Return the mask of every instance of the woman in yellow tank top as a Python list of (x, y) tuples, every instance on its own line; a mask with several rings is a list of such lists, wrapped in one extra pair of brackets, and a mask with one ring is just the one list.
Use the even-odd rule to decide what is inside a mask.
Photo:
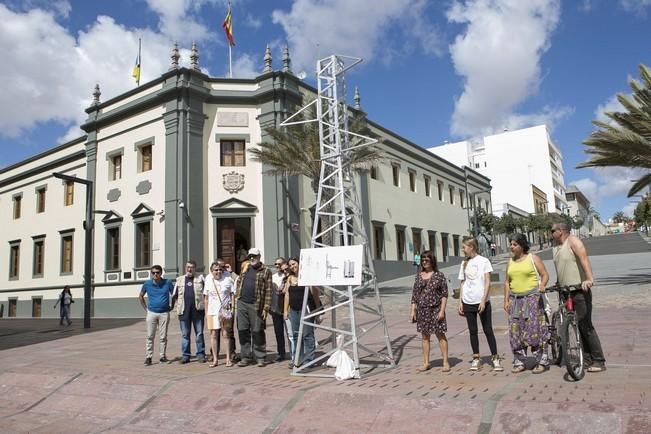
[(548, 365), (547, 356), (545, 346), (548, 339), (548, 330), (545, 320), (544, 303), (541, 295), (544, 291), (549, 277), (546, 269), (541, 259), (536, 255), (529, 253), (529, 244), (527, 238), (522, 234), (515, 234), (510, 237), (510, 247), (513, 255), (507, 266), (504, 293), (504, 308), (508, 316), (510, 336), (510, 344), (514, 357), (512, 373), (524, 372), (528, 346), (536, 360), (536, 365), (532, 372), (537, 374), (545, 371)]

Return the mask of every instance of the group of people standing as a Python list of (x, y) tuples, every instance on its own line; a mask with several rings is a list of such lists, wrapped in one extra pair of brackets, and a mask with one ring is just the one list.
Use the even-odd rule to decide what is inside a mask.
[[(218, 366), (221, 340), (226, 340), (226, 366), (231, 366), (237, 361), (234, 329), (238, 333), (240, 348), (239, 367), (254, 364), (265, 367), (267, 355), (265, 331), (267, 316), (271, 315), (277, 347), (276, 363), (287, 359), (285, 339), (289, 342), (290, 366), (312, 363), (315, 357), (314, 317), (304, 321), (300, 337), (303, 300), (307, 293), (306, 313), (321, 310), (320, 289), (315, 287), (306, 288), (298, 284), (299, 262), (297, 258), (274, 260), (274, 272), (262, 263), (260, 250), (251, 248), (238, 276), (220, 258), (211, 264), (207, 277), (197, 273), (194, 261), (186, 261), (184, 274), (173, 282), (162, 278), (162, 267), (156, 265), (151, 268), (152, 279), (143, 284), (139, 298), (146, 312), (147, 332), (145, 365), (152, 365), (155, 332), (158, 328), (160, 343), (160, 362), (166, 362), (167, 334), (170, 312), (175, 309), (181, 329), (181, 363), (189, 363), (191, 356), (191, 333), (194, 329), (197, 362), (207, 362), (203, 335), (204, 325), (210, 330), (211, 367)], [(547, 348), (549, 333), (544, 294), (549, 275), (542, 260), (536, 255), (529, 252), (529, 242), (524, 234), (514, 234), (509, 238), (511, 254), (506, 270), (503, 307), (508, 319), (510, 348), (513, 355), (512, 373), (525, 372), (528, 349), (536, 360), (532, 373), (542, 373), (548, 369)], [(558, 285), (577, 287), (570, 293), (578, 319), (588, 373), (605, 371), (605, 359), (598, 336), (592, 323), (592, 287), (594, 282), (591, 265), (583, 242), (571, 234), (567, 224), (557, 223), (551, 228), (551, 234), (556, 243), (553, 253)], [(493, 329), (490, 290), (492, 267), (490, 260), (480, 255), (477, 240), (473, 238), (463, 240), (463, 251), (466, 258), (460, 266), (458, 277), (461, 282), (458, 314), (466, 319), (473, 356), (470, 369), (475, 371), (481, 369), (478, 328), (480, 322), (491, 353), (490, 364), (494, 372), (503, 370)], [(412, 293), (410, 316), (422, 338), (423, 363), (419, 371), (430, 370), (430, 337), (435, 334), (442, 356), (442, 371), (449, 371), (446, 309), (448, 298), (447, 278), (438, 269), (434, 253), (428, 250), (421, 253)], [(71, 301), (64, 293), (60, 299), (63, 307)]]
[[(529, 252), (529, 242), (524, 234), (515, 234), (510, 237), (511, 257), (507, 266), (504, 287), (504, 310), (507, 316), (509, 329), (509, 339), (513, 360), (511, 372), (518, 373), (526, 370), (527, 351), (530, 350), (535, 360), (535, 365), (532, 372), (536, 374), (547, 371), (549, 364), (546, 345), (549, 338), (548, 320), (546, 316), (544, 292), (549, 280), (549, 275), (542, 260), (536, 255)], [(592, 322), (592, 287), (594, 282), (591, 265), (584, 245), (580, 239), (570, 234), (570, 229), (564, 222), (552, 225), (551, 234), (556, 244), (553, 250), (553, 259), (557, 274), (557, 284), (561, 286), (574, 286), (581, 289), (571, 291), (584, 349), (584, 359), (588, 372), (601, 372), (605, 370), (605, 360), (600, 341)], [(478, 371), (482, 365), (479, 348), (478, 327), (478, 316), (491, 353), (490, 363), (494, 371), (503, 371), (492, 326), (492, 309), (490, 301), (490, 285), (493, 269), (490, 261), (479, 254), (479, 247), (476, 239), (468, 238), (463, 241), (463, 251), (466, 258), (460, 266), (458, 278), (461, 282), (458, 313), (466, 319), (473, 357), (469, 370)], [(418, 371), (430, 370), (430, 337), (433, 333), (437, 337), (442, 356), (442, 372), (451, 370), (448, 359), (447, 324), (445, 313), (448, 296), (447, 279), (437, 268), (436, 260), (431, 251), (426, 251), (420, 254), (420, 264), (415, 280), (411, 301), (410, 320), (417, 323), (417, 331), (422, 334), (423, 364)]]
[[(265, 331), (267, 316), (271, 314), (277, 346), (277, 362), (287, 359), (285, 337), (289, 340), (290, 367), (311, 362), (315, 355), (315, 343), (314, 330), (309, 321), (304, 324), (299, 358), (295, 358), (300, 324), (301, 312), (305, 288), (298, 285), (298, 259), (277, 258), (274, 262), (274, 272), (263, 263), (259, 249), (251, 248), (242, 264), (239, 276), (232, 271), (230, 265), (219, 259), (211, 264), (209, 274), (205, 276), (196, 272), (196, 263), (189, 259), (185, 265), (185, 274), (173, 281), (162, 278), (162, 266), (156, 265), (151, 268), (151, 279), (143, 283), (138, 299), (146, 312), (147, 333), (144, 365), (152, 365), (154, 340), (157, 329), (159, 334), (160, 362), (166, 364), (167, 334), (171, 310), (178, 315), (181, 334), (181, 364), (189, 363), (191, 356), (191, 336), (194, 329), (197, 362), (211, 361), (210, 367), (218, 367), (221, 342), (225, 339), (226, 353), (226, 366), (247, 366), (253, 363), (262, 368), (267, 363), (266, 338)], [(321, 306), (319, 288), (310, 288), (307, 309), (313, 311)], [(210, 331), (210, 349), (213, 357), (207, 357), (203, 334), (204, 326)], [(240, 346), (240, 357), (236, 356), (235, 330), (237, 330)]]

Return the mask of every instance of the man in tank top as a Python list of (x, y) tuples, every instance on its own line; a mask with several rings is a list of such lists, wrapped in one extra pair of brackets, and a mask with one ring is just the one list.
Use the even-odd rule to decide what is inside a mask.
[(592, 309), (592, 294), (591, 289), (594, 283), (592, 270), (585, 246), (579, 238), (570, 234), (569, 226), (565, 223), (555, 223), (552, 227), (552, 236), (557, 245), (553, 248), (553, 259), (557, 274), (557, 281), (560, 286), (579, 285), (581, 289), (573, 290), (571, 294), (574, 304), (574, 309), (577, 315), (581, 337), (585, 352), (585, 362), (589, 372), (601, 372), (605, 370), (605, 360), (599, 337), (591, 321)]

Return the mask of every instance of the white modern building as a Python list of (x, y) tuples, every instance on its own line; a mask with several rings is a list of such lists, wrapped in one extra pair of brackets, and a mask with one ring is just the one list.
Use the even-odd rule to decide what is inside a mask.
[[(263, 73), (252, 79), (213, 78), (200, 71), (195, 47), (190, 68), (179, 67), (176, 47), (172, 53), (170, 69), (155, 80), (104, 101), (97, 87), (79, 138), (0, 170), (0, 311), (6, 316), (28, 317), (55, 316), (54, 303), (63, 286), (70, 285), (75, 299), (82, 300), (85, 259), (91, 259), (92, 309), (95, 317), (123, 317), (143, 315), (136, 297), (153, 264), (161, 264), (168, 279), (181, 274), (185, 260), (195, 259), (202, 271), (218, 256), (238, 267), (237, 249), (261, 248), (266, 264), (278, 256), (297, 256), (301, 247), (309, 247), (314, 196), (309, 179), (266, 174), (263, 166), (252, 159), (249, 150), (270, 137), (265, 130), (275, 126), (316, 95), (316, 90), (292, 74), (288, 50), (284, 52), (282, 70), (273, 70), (270, 52), (265, 53)], [(468, 193), (473, 194), (490, 209), (490, 179), (475, 170), (457, 166), (368, 119), (368, 127), (386, 154), (385, 161), (357, 175), (358, 192), (379, 281), (414, 273), (413, 256), (424, 249), (433, 249), (440, 261), (453, 261), (461, 256), (461, 238), (469, 233)], [(51, 175), (56, 172), (92, 181), (95, 215), (92, 252), (84, 250), (85, 185), (65, 182)], [(363, 115), (357, 94), (351, 112)], [(80, 317), (82, 302), (73, 306), (73, 316)]]
[(454, 143), (447, 143), (428, 150), (459, 166), (468, 166), (490, 179), (492, 186), (492, 209), (494, 214), (500, 216), (508, 210), (509, 205), (516, 207), (528, 213), (565, 212), (568, 206), (565, 197), (564, 172), (562, 162), (562, 155), (558, 147), (553, 142), (545, 125), (540, 125), (534, 127), (511, 131), (506, 131), (502, 133)]

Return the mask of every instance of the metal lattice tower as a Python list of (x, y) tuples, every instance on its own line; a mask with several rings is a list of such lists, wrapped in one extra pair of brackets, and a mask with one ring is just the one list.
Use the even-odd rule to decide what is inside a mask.
[[(332, 376), (321, 373), (307, 373), (302, 371), (326, 360), (336, 350), (335, 335), (344, 335), (343, 349), (347, 351), (353, 360), (357, 375), (360, 375), (360, 366), (379, 367), (394, 367), (395, 363), (376, 278), (370, 247), (355, 183), (354, 169), (351, 165), (351, 152), (354, 148), (375, 144), (377, 140), (348, 131), (348, 118), (349, 110), (346, 100), (345, 72), (363, 60), (359, 58), (334, 55), (317, 61), (318, 94), (316, 99), (282, 122), (281, 127), (317, 121), (319, 127), (321, 168), (314, 217), (311, 244), (312, 248), (338, 246), (363, 245), (364, 257), (361, 286), (322, 287), (327, 300), (322, 311), (307, 313), (308, 288), (305, 291), (299, 333), (301, 338), (305, 324), (331, 332), (333, 348), (309, 363), (293, 368), (293, 375), (314, 376)], [(381, 328), (384, 344), (380, 350), (373, 349), (360, 338), (376, 328)], [(308, 320), (327, 312), (331, 315), (331, 325), (313, 323)], [(296, 119), (311, 110), (316, 104), (316, 119)], [(296, 345), (296, 355), (300, 354), (302, 343), (300, 337)]]

